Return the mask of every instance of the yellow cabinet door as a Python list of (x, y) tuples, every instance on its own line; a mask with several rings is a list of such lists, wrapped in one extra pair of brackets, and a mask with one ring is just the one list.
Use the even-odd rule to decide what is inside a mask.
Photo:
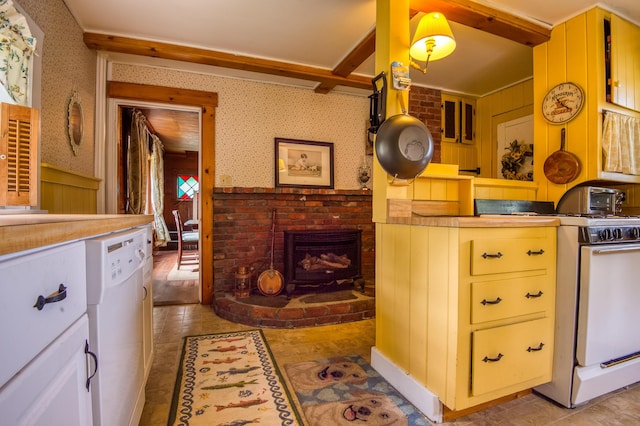
[(540, 378), (538, 385), (550, 380), (553, 350), (553, 333), (552, 322), (550, 318), (540, 319), (499, 327), (476, 331), (472, 334), (472, 359), (471, 364), (472, 396), (480, 395), (524, 382)]
[(552, 281), (545, 274), (504, 280), (471, 283), (471, 323), (475, 324), (551, 310), (554, 302), (554, 292), (550, 289)]

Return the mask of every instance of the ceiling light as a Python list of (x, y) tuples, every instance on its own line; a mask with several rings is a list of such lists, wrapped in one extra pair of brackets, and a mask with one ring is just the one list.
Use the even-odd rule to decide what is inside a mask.
[[(455, 50), (456, 44), (452, 31), (444, 15), (438, 12), (431, 12), (422, 17), (415, 32), (410, 49), (411, 65), (425, 74), (429, 61), (441, 59), (449, 55)], [(416, 61), (426, 62), (424, 68), (419, 65)]]

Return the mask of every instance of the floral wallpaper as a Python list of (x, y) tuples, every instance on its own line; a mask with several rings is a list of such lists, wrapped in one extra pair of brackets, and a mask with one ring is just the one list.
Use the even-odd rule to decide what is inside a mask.
[[(96, 67), (96, 52), (85, 47), (82, 31), (62, 0), (14, 0), (37, 24), (44, 33), (44, 40), (37, 40), (42, 46), (42, 86), (40, 116), (41, 131), (40, 136), (41, 162), (90, 176), (94, 176), (94, 126)], [(77, 155), (74, 154), (68, 140), (67, 131), (68, 104), (74, 90), (78, 93), (83, 107), (84, 117), (84, 138)]]
[(369, 97), (340, 93), (318, 94), (308, 89), (251, 81), (156, 67), (116, 63), (112, 63), (110, 80), (143, 84), (151, 84), (214, 92), (218, 94), (219, 105), (216, 111), (216, 147), (215, 152), (216, 186), (220, 186), (220, 175), (230, 175), (234, 187), (273, 187), (275, 182), (274, 169), (274, 137), (325, 142), (332, 142), (334, 146), (334, 188), (339, 189), (358, 189), (357, 168), (363, 160), (371, 163), (373, 157), (365, 155), (366, 130), (369, 114)]

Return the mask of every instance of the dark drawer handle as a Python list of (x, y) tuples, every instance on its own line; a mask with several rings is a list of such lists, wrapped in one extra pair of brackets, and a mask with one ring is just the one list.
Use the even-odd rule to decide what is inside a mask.
[(501, 360), (501, 359), (504, 355), (500, 353), (499, 353), (497, 357), (495, 358), (490, 358), (486, 356), (485, 357), (482, 361), (486, 363), (491, 362), (497, 362)]
[(95, 367), (93, 373), (87, 378), (86, 383), (86, 388), (88, 392), (90, 389), (90, 382), (97, 372), (98, 368), (98, 360), (96, 354), (90, 351), (89, 349), (89, 345), (88, 341), (85, 340), (85, 348), (84, 352), (93, 358)]
[(544, 250), (542, 249), (538, 250), (540, 251), (534, 251), (530, 250), (526, 253), (530, 256), (535, 255), (540, 255), (544, 254)]
[(544, 292), (540, 291), (538, 293), (534, 294), (532, 294), (528, 292), (525, 296), (527, 298), (537, 298), (542, 296)]
[(499, 297), (496, 298), (496, 299), (492, 301), (487, 301), (489, 300), (483, 299), (481, 302), (481, 304), (485, 305), (489, 304), (490, 305), (494, 305), (499, 303), (503, 300)]
[(67, 288), (62, 284), (60, 284), (57, 292), (54, 293), (46, 297), (41, 295), (38, 297), (36, 302), (33, 307), (37, 308), (39, 311), (43, 309), (45, 305), (49, 303), (53, 303), (61, 301), (65, 299), (67, 295)]
[(486, 259), (489, 258), (500, 258), (504, 255), (500, 252), (495, 253), (497, 254), (489, 254), (485, 252), (485, 253), (482, 254), (482, 257)]
[(531, 346), (527, 348), (528, 353), (529, 352), (538, 351), (542, 350), (544, 343), (541, 342), (538, 347), (533, 348)]

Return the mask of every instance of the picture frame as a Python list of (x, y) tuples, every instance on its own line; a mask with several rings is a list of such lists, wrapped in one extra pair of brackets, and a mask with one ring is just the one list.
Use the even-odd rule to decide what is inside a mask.
[(274, 157), (275, 187), (319, 188), (334, 189), (334, 144), (329, 142), (321, 142), (281, 138), (275, 138)]

